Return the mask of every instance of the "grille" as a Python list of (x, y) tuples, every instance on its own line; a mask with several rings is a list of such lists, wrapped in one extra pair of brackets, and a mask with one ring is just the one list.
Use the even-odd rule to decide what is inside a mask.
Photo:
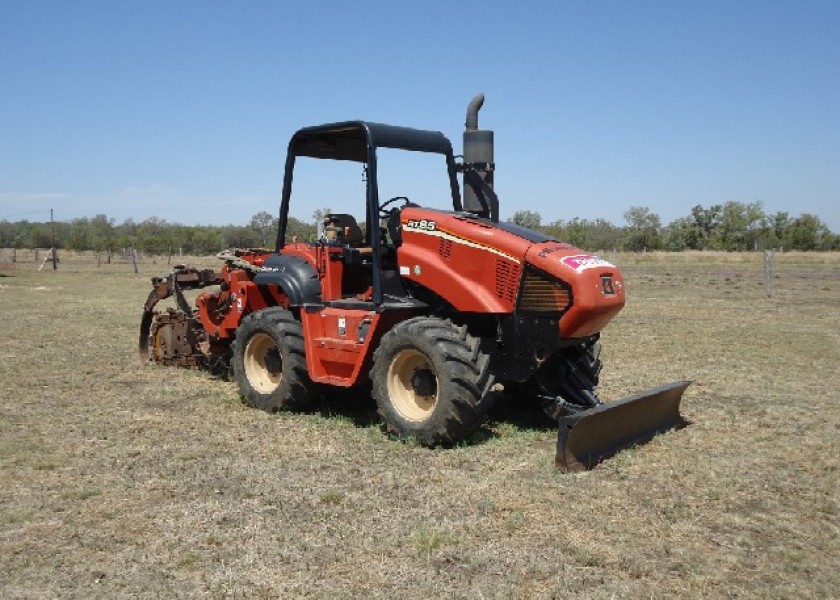
[(519, 276), (519, 272), (517, 268), (509, 262), (497, 258), (496, 263), (496, 293), (499, 298), (514, 303)]
[(452, 244), (451, 240), (441, 238), (439, 241), (439, 246), (438, 250), (441, 257), (447, 260), (451, 259)]
[(562, 312), (570, 306), (570, 292), (564, 283), (539, 272), (528, 270), (525, 275), (518, 307), (522, 310), (538, 312)]

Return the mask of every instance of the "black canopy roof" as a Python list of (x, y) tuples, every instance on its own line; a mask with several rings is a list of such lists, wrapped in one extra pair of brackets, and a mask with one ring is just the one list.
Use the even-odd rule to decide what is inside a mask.
[(383, 147), (407, 150), (452, 155), (452, 146), (447, 137), (440, 132), (414, 129), (410, 128), (363, 121), (348, 121), (303, 128), (295, 133), (290, 142), (290, 150), (293, 155), (320, 158), (366, 162), (368, 157), (368, 147)]

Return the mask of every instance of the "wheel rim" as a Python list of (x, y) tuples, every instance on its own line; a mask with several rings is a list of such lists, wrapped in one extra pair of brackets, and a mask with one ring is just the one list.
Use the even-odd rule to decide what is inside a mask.
[(389, 396), (394, 407), (403, 418), (415, 422), (421, 422), (428, 418), (434, 410), (438, 397), (438, 381), (432, 365), (428, 358), (418, 350), (406, 349), (398, 353), (389, 366), (387, 382)]
[(245, 348), (243, 360), (245, 374), (251, 386), (260, 393), (268, 394), (276, 390), (282, 380), (282, 361), (277, 344), (269, 334), (259, 332), (253, 335), (248, 341)]

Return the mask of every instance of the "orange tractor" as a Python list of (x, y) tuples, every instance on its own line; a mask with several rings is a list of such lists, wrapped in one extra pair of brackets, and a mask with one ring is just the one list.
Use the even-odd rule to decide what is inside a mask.
[[(498, 199), (493, 189), (493, 131), (479, 130), (477, 115), (484, 98), (479, 94), (468, 107), (463, 160), (457, 163), (450, 142), (442, 133), (357, 121), (335, 123), (298, 130), (289, 142), (275, 249), (226, 250), (220, 272), (180, 266), (166, 277), (155, 278), (141, 321), (140, 346), (142, 356), (166, 365), (231, 369), (246, 404), (268, 411), (305, 406), (330, 389), (370, 385), (380, 413), (389, 431), (431, 446), (453, 444), (468, 437), (485, 419), (499, 383), (521, 401), (536, 399), (560, 423), (556, 466), (567, 471), (587, 468), (619, 449), (680, 423), (679, 402), (688, 382), (677, 382), (616, 402), (602, 403), (595, 392), (601, 367), (599, 333), (625, 305), (625, 290), (620, 270), (605, 260), (543, 234), (498, 219)], [(349, 214), (326, 214), (318, 241), (287, 240), (286, 233), (295, 164), (299, 156), (364, 164), (366, 195), (364, 228)], [(445, 210), (420, 206), (404, 195), (380, 200), (377, 173), (377, 150), (384, 148), (430, 153), (442, 157), (452, 204)], [(211, 287), (189, 304), (183, 290)], [(177, 306), (156, 311), (158, 301), (174, 295)]]

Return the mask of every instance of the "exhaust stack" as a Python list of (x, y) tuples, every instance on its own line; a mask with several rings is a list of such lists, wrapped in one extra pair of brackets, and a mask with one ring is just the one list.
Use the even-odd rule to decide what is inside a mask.
[(467, 107), (465, 130), (463, 136), (463, 163), (461, 167), (464, 176), (463, 185), (463, 204), (464, 210), (498, 222), (498, 199), (493, 189), (494, 169), (494, 132), (490, 130), (482, 130), (478, 128), (478, 113), (484, 102), (484, 94), (480, 93), (474, 97)]

